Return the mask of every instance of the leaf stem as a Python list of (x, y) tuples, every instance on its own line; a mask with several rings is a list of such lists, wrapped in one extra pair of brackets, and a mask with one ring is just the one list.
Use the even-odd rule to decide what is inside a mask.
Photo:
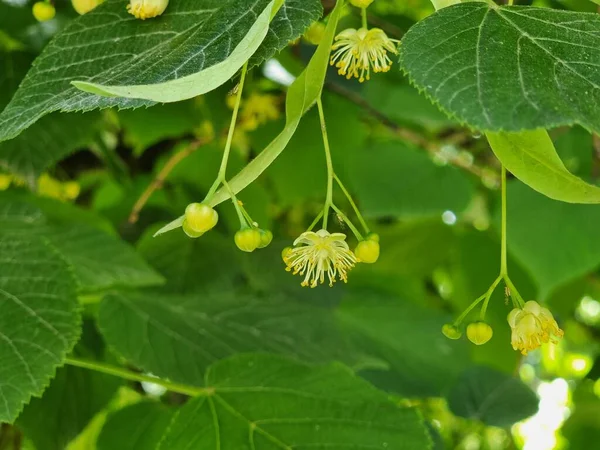
[(333, 180), (334, 172), (326, 126), (321, 97), (318, 97), (317, 103), (322, 133), (327, 167), (327, 191), (325, 204), (323, 210), (323, 229), (327, 229), (327, 225), (329, 209), (332, 205), (333, 201)]
[(190, 386), (171, 382), (158, 378), (137, 373), (118, 367), (95, 361), (85, 360), (71, 357), (67, 357), (64, 362), (69, 365), (95, 371), (102, 373), (137, 382), (147, 382), (159, 385), (171, 391), (185, 395), (192, 396), (206, 396), (212, 394), (213, 390), (211, 389)]
[(334, 172), (334, 178), (340, 188), (347, 198), (357, 217), (366, 234), (371, 233), (365, 221), (356, 204), (350, 194), (341, 181), (338, 176)]

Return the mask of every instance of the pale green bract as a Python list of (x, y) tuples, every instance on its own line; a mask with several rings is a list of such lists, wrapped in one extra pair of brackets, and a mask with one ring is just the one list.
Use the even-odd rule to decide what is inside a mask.
[[(286, 125), (280, 134), (250, 163), (228, 182), (232, 190), (237, 193), (244, 189), (261, 175), (286, 147), (296, 130), (302, 117), (314, 104), (321, 94), (329, 62), (330, 50), (343, 6), (345, 2), (340, 0), (330, 15), (327, 26), (321, 41), (315, 53), (306, 68), (289, 88), (286, 99)], [(211, 206), (215, 206), (228, 199), (230, 194), (222, 187), (209, 201)], [(156, 232), (156, 236), (181, 227), (185, 216), (181, 216)]]
[(600, 203), (600, 188), (586, 182), (569, 172), (558, 155), (548, 134), (544, 129), (517, 133), (486, 133), (488, 140), (496, 156), (508, 170), (523, 182), (535, 190), (553, 199), (571, 203)]

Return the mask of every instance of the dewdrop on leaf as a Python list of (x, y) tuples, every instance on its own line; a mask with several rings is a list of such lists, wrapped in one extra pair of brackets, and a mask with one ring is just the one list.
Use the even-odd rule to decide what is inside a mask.
[(169, 3), (169, 0), (130, 0), (130, 4), (126, 6), (129, 13), (133, 15), (137, 18), (143, 20), (156, 17), (162, 14), (166, 9)]

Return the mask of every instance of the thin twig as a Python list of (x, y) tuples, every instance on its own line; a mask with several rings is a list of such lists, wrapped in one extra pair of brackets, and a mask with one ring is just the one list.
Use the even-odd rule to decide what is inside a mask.
[[(345, 98), (360, 107), (399, 137), (425, 150), (432, 156), (436, 156), (440, 151), (440, 146), (432, 141), (409, 129), (402, 127), (393, 120), (380, 111), (375, 108), (364, 98), (359, 94), (335, 83), (327, 82), (326, 87), (331, 91)], [(462, 159), (459, 155), (444, 155), (444, 157), (450, 164), (463, 169), (475, 175), (480, 178), (484, 175), (483, 169)], [(457, 137), (449, 136), (447, 141), (464, 140), (464, 133), (459, 133)]]
[(207, 143), (207, 140), (198, 139), (190, 144), (182, 150), (176, 153), (171, 157), (135, 203), (129, 216), (128, 221), (131, 225), (138, 221), (140, 213), (154, 192), (162, 187), (167, 177), (178, 164), (197, 150), (201, 146)]

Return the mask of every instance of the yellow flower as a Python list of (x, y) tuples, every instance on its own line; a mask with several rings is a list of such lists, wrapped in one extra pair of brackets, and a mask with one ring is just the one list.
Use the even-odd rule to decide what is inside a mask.
[(240, 113), (240, 125), (244, 130), (251, 131), (256, 129), (261, 125), (273, 120), (277, 120), (280, 116), (280, 112), (278, 106), (279, 101), (275, 95), (252, 93), (247, 99), (243, 101), (242, 107)]
[(392, 62), (387, 53), (390, 52), (394, 54), (398, 53), (396, 43), (400, 41), (389, 38), (383, 30), (376, 28), (368, 30), (364, 28), (357, 29), (346, 29), (336, 36), (336, 41), (332, 47), (333, 53), (330, 60), (331, 65), (335, 65), (338, 69), (339, 75), (345, 75), (347, 79), (354, 77), (359, 79), (360, 82), (370, 79), (371, 67), (375, 73), (382, 72), (386, 72), (390, 70)]
[(12, 181), (12, 177), (10, 175), (6, 174), (1, 174), (0, 172), (0, 191), (3, 191), (8, 189), (9, 188)]
[(32, 12), (34, 16), (37, 21), (42, 22), (50, 20), (54, 18), (56, 13), (55, 7), (51, 3), (43, 1), (38, 1), (33, 5)]
[(170, 0), (130, 0), (130, 4), (126, 6), (129, 13), (133, 15), (137, 18), (143, 20), (161, 15), (166, 9)]
[(353, 6), (361, 8), (366, 8), (375, 0), (350, 0), (350, 2)]
[(518, 308), (513, 309), (509, 314), (507, 319), (512, 331), (511, 342), (514, 349), (519, 350), (525, 355), (530, 351), (536, 349), (545, 343), (552, 342), (557, 344), (557, 339), (561, 338), (565, 334), (558, 326), (551, 312), (547, 309), (542, 307), (535, 301), (527, 301), (522, 309)]
[(105, 0), (71, 0), (73, 8), (75, 9), (78, 14), (82, 15), (87, 13), (95, 8)]
[(283, 253), (283, 259), (287, 266), (286, 270), (304, 276), (301, 286), (316, 287), (318, 283), (324, 283), (326, 274), (331, 287), (335, 283), (336, 277), (347, 283), (347, 272), (353, 268), (357, 260), (345, 241), (346, 235), (341, 233), (330, 234), (327, 230), (322, 229), (316, 232), (309, 231), (301, 234), (294, 242), (294, 248)]

